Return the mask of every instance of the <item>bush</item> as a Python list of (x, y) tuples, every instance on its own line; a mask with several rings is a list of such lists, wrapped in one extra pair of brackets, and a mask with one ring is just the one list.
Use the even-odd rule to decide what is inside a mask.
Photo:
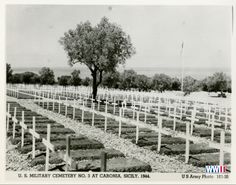
[(12, 79), (11, 77), (11, 82), (14, 83), (18, 83), (31, 84), (35, 84), (40, 83), (40, 79), (39, 75), (35, 74), (37, 73), (29, 72), (25, 72), (23, 73), (19, 73), (13, 74)]
[(167, 76), (169, 75), (161, 74), (155, 74), (152, 80), (152, 87), (154, 90), (158, 90), (158, 91), (162, 92), (166, 90), (171, 90), (172, 86), (172, 81), (171, 77)]
[(82, 85), (87, 86), (91, 85), (92, 80), (88, 77), (84, 78), (86, 79), (82, 79)]
[(121, 81), (120, 86), (121, 89), (129, 90), (133, 88), (137, 88), (136, 80), (137, 74), (134, 70), (126, 70), (122, 73), (121, 77)]
[(82, 80), (79, 75), (80, 75), (80, 70), (74, 70), (71, 74), (71, 78), (69, 84), (75, 86), (81, 85), (82, 81)]
[(40, 76), (40, 83), (43, 84), (53, 85), (55, 82), (53, 69), (52, 71), (51, 69), (47, 67), (43, 67), (39, 72)]
[(208, 76), (207, 78), (203, 79), (201, 83), (202, 89), (202, 90), (210, 92), (226, 92), (231, 92), (231, 78), (227, 76), (222, 72), (217, 72), (212, 75), (213, 76)]
[(144, 75), (137, 75), (135, 79), (135, 84), (137, 87), (139, 91), (150, 91), (151, 89), (151, 79)]
[(120, 86), (121, 80), (121, 74), (117, 71), (113, 72), (105, 73), (103, 77), (102, 85), (109, 88), (118, 88)]
[(23, 77), (22, 73), (15, 73), (17, 74), (13, 74), (11, 82), (13, 83), (17, 83), (15, 84), (19, 83), (23, 83)]
[(175, 90), (176, 91), (181, 90), (181, 83), (179, 79), (177, 78), (172, 78), (171, 86), (171, 90)]
[(58, 77), (58, 84), (63, 86), (67, 86), (70, 85), (71, 76), (66, 76), (62, 75), (64, 76)]
[(186, 94), (190, 94), (191, 92), (198, 91), (199, 89), (199, 82), (197, 80), (190, 76), (186, 76), (183, 80), (183, 90), (185, 93)]

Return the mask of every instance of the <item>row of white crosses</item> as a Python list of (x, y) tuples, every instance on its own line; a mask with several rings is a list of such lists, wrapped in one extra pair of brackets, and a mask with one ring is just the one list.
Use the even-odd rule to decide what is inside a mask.
[[(116, 104), (114, 103), (114, 107), (115, 107)], [(182, 114), (182, 109), (181, 109), (181, 114)], [(170, 108), (169, 108), (169, 112), (170, 112)], [(191, 133), (192, 133), (192, 129), (191, 129)], [(116, 109), (114, 108), (114, 110)], [(160, 106), (157, 106), (160, 107)], [(160, 101), (159, 101), (160, 102)], [(123, 104), (122, 105), (123, 105)], [(124, 111), (123, 112), (124, 112)], [(146, 111), (145, 111), (146, 112)], [(191, 128), (192, 128), (192, 127)]]
[[(190, 137), (190, 133), (192, 136), (193, 128), (193, 123), (198, 119), (195, 119), (196, 113), (196, 109), (194, 108), (191, 115), (191, 118), (189, 118), (191, 122), (186, 122), (186, 141), (185, 158), (185, 162), (188, 163), (189, 159), (189, 155)], [(158, 136), (158, 144), (157, 151), (160, 152), (161, 146), (161, 137), (162, 123), (163, 119), (160, 115), (160, 117), (158, 117), (158, 129), (159, 127)], [(221, 132), (220, 154), (220, 164), (223, 164), (224, 158), (224, 149), (225, 151), (224, 144), (224, 132)], [(119, 109), (119, 118), (120, 116), (119, 123), (119, 129), (118, 134), (119, 138), (121, 136), (121, 132), (122, 122), (121, 123), (122, 112), (124, 112), (125, 111), (121, 109), (125, 109), (125, 104), (122, 105), (124, 106)], [(95, 107), (93, 102), (92, 103), (91, 107), (92, 111), (92, 126), (94, 126), (94, 117), (95, 111), (94, 107)], [(139, 133), (139, 128), (140, 127), (136, 126), (136, 137), (135, 142), (138, 143)], [(109, 103), (106, 99), (105, 103), (106, 107), (105, 108), (105, 120), (106, 120), (107, 110), (107, 106)], [(139, 111), (135, 111), (137, 114), (137, 122), (139, 122)], [(82, 110), (84, 110), (84, 104), (83, 102), (83, 106)], [(191, 124), (191, 129), (189, 128), (189, 124)], [(82, 111), (82, 118), (83, 116), (83, 112), (85, 111)], [(105, 132), (106, 130), (106, 126), (104, 128)], [(105, 125), (106, 125), (106, 121), (105, 121)], [(73, 110), (75, 110), (74, 107)], [(176, 109), (173, 110), (176, 111)], [(74, 104), (75, 106), (75, 101)], [(219, 148), (218, 145), (217, 147)], [(92, 102), (93, 100), (92, 98)], [(86, 100), (87, 102), (87, 99)]]
[[(22, 114), (21, 121), (18, 121), (16, 117), (17, 109), (17, 107), (14, 107), (14, 113), (13, 117), (10, 113), (10, 105), (8, 102), (7, 123), (7, 132), (9, 129), (9, 122), (8, 118), (12, 118), (13, 124), (13, 132), (12, 130), (13, 135), (13, 139), (15, 139), (15, 127), (18, 122), (21, 127), (21, 147), (25, 146), (24, 145), (24, 136), (26, 131), (28, 131), (32, 136), (32, 158), (35, 158), (35, 141), (36, 139), (40, 139), (40, 135), (35, 131), (35, 117), (32, 117), (32, 129), (27, 127), (26, 123), (25, 125), (24, 111), (22, 111)], [(49, 167), (49, 160), (50, 150), (53, 151), (54, 151), (54, 147), (50, 142), (50, 133), (51, 125), (49, 124), (47, 124), (47, 139), (42, 138), (42, 142), (46, 147), (46, 157), (45, 170), (48, 171)]]
[[(192, 136), (193, 131), (193, 127), (194, 121), (197, 121), (197, 119), (195, 119), (196, 111), (196, 109), (194, 109), (194, 112), (192, 114), (191, 118), (189, 118), (191, 122), (191, 130), (190, 132)], [(174, 107), (174, 111), (175, 113), (173, 114), (168, 114), (173, 117), (174, 121), (173, 119), (173, 130), (175, 130), (176, 124), (176, 117), (178, 117), (176, 113), (175, 115), (176, 111), (176, 107)], [(124, 114), (126, 107), (126, 101), (125, 101), (123, 102), (122, 103), (123, 116), (124, 118)], [(210, 124), (212, 125), (212, 134), (213, 132), (212, 136), (214, 139), (214, 124)], [(107, 119), (105, 116), (105, 126), (104, 130), (106, 131), (107, 125)], [(115, 107), (116, 103), (114, 101), (113, 105), (114, 105), (113, 113), (115, 113)], [(144, 121), (146, 124), (146, 104), (145, 107), (145, 121)], [(98, 109), (99, 111), (99, 106), (101, 101), (99, 99), (98, 101)], [(107, 98), (106, 101), (106, 105), (105, 112), (107, 112)], [(84, 112), (82, 110), (82, 123), (83, 121), (83, 116)], [(134, 117), (135, 109), (133, 109), (133, 119)], [(67, 115), (67, 106), (66, 108), (65, 115)], [(140, 109), (142, 105), (141, 104), (141, 100), (140, 103)], [(159, 110), (160, 113), (160, 106), (158, 106)], [(132, 105), (132, 108), (136, 107)], [(60, 112), (60, 106), (59, 108), (59, 114)], [(182, 115), (181, 113), (180, 117), (181, 119)], [(181, 112), (182, 114), (182, 110), (180, 107)], [(169, 111), (170, 113), (170, 109), (169, 107)], [(85, 99), (87, 99), (86, 96)], [(195, 108), (197, 106), (193, 107)], [(181, 103), (182, 105), (182, 102)]]
[(8, 88), (7, 90), (7, 94), (12, 97), (18, 98), (19, 96), (19, 90), (16, 88), (15, 88), (11, 87), (13, 88)]

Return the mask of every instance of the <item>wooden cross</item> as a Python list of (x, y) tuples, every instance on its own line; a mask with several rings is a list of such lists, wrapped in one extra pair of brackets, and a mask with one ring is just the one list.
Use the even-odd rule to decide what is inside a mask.
[(119, 119), (120, 117), (119, 122), (119, 126), (118, 135), (120, 138), (121, 134), (121, 123), (122, 125), (121, 118), (121, 113), (122, 111), (120, 107), (119, 112)]
[(60, 115), (60, 107), (61, 97), (59, 95), (58, 108), (58, 112)]
[(88, 98), (86, 97), (84, 97), (85, 101), (85, 105), (87, 106), (87, 102)]
[(84, 100), (83, 98), (83, 102), (82, 113), (81, 121), (83, 124), (84, 120), (84, 107), (85, 105)]
[(49, 110), (49, 93), (47, 93), (47, 110)]
[(173, 116), (173, 129), (175, 132), (176, 128), (176, 120), (177, 116), (176, 113), (177, 115), (176, 109), (177, 111), (177, 107), (175, 104), (174, 109), (174, 110), (173, 114), (170, 114), (170, 116)]
[[(139, 135), (139, 126), (137, 124), (136, 129), (136, 145), (138, 143)], [(139, 112), (137, 110), (137, 122), (139, 122)]]
[(71, 166), (72, 164), (72, 159), (70, 153), (71, 139), (72, 138), (68, 135), (67, 134), (66, 141), (66, 153), (64, 157), (64, 161), (66, 162), (66, 166), (65, 171), (68, 171), (69, 165)]
[(22, 111), (22, 121), (19, 123), (21, 127), (21, 147), (25, 146), (24, 145), (24, 130), (27, 130), (27, 125), (23, 122), (25, 121), (24, 118), (24, 111)]
[(125, 117), (125, 113), (126, 105), (126, 101), (122, 102), (122, 105), (123, 117)]
[(195, 121), (199, 121), (197, 120), (199, 119), (195, 118), (196, 114), (196, 110), (195, 107), (191, 113), (191, 118), (187, 117), (186, 119), (190, 120), (191, 122), (190, 134), (192, 135), (193, 133), (193, 126)]
[(93, 108), (93, 104), (95, 100), (96, 99), (91, 98), (90, 101), (91, 99), (91, 108)]
[(49, 160), (50, 150), (54, 152), (54, 144), (53, 146), (50, 142), (50, 138), (51, 126), (50, 124), (47, 124), (47, 139), (44, 139), (43, 137), (42, 142), (46, 147), (46, 158), (45, 167), (45, 171), (48, 171), (49, 167)]
[(14, 117), (12, 118), (13, 124), (13, 140), (15, 137), (15, 124), (19, 121), (16, 119), (16, 115), (17, 107), (15, 107), (14, 110)]
[(73, 103), (73, 116), (72, 118), (74, 121), (75, 117), (75, 103), (76, 103), (74, 98)]
[(172, 100), (168, 99), (168, 115), (170, 115), (171, 111), (171, 101)]
[(115, 116), (116, 110), (116, 105), (118, 105), (116, 102), (116, 97), (114, 95), (113, 104), (112, 102), (113, 108), (113, 113)]
[(100, 107), (100, 103), (101, 103), (100, 97), (99, 96), (97, 102), (98, 100), (98, 105), (97, 109), (99, 112)]
[(29, 132), (32, 136), (32, 158), (35, 158), (35, 138), (39, 139), (40, 137), (40, 135), (39, 134), (35, 132), (35, 117), (33, 117), (32, 125), (32, 129), (29, 129)]
[(146, 124), (147, 115), (147, 111), (146, 113), (147, 109), (147, 105), (145, 105), (145, 107), (144, 112), (145, 110), (144, 117), (144, 121)]
[(183, 113), (182, 111), (183, 109), (182, 100), (180, 100), (180, 117), (182, 121), (183, 117)]
[(45, 108), (45, 102), (46, 104), (45, 99), (45, 90), (43, 93), (43, 108)]
[(161, 99), (159, 97), (158, 106), (158, 116), (160, 116), (161, 112)]
[(6, 114), (7, 118), (7, 127), (6, 129), (8, 132), (9, 128), (9, 122), (11, 117), (10, 110), (10, 103), (6, 104), (8, 105), (8, 110)]
[(214, 139), (214, 125), (215, 119), (213, 114), (211, 121), (211, 141), (215, 140)]
[(189, 159), (189, 147), (190, 143), (189, 138), (190, 137), (189, 130), (189, 122), (186, 122), (186, 141), (185, 156), (185, 163), (188, 163)]
[(105, 121), (104, 130), (106, 133), (107, 127), (107, 109), (108, 107), (107, 106), (109, 102), (108, 103), (107, 98), (105, 104), (106, 104), (105, 109), (105, 114), (106, 112), (105, 117)]
[(140, 99), (139, 104), (139, 111), (141, 111), (142, 105), (142, 101)]
[(92, 116), (92, 126), (94, 126), (94, 122), (95, 112), (94, 113), (95, 108), (95, 104), (96, 103), (92, 102), (92, 111), (93, 109)]
[(66, 97), (65, 110), (65, 116), (67, 116), (68, 104), (68, 98)]
[(162, 122), (163, 121), (161, 116), (159, 116), (158, 119), (158, 143), (157, 152), (160, 152), (161, 146), (161, 136)]
[(135, 107), (136, 109), (135, 101), (133, 101), (132, 110), (133, 108), (133, 119), (135, 119)]
[(53, 95), (53, 112), (55, 109), (55, 95)]

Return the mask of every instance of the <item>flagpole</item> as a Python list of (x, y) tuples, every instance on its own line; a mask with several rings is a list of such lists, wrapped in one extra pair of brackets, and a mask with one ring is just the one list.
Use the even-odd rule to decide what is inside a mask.
[(183, 85), (184, 71), (184, 67), (183, 54), (184, 42), (182, 42), (180, 55), (181, 61), (181, 90), (183, 93)]

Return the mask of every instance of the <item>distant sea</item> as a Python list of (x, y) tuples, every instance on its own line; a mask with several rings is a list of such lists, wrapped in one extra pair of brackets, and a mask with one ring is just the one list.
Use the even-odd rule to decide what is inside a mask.
[[(177, 68), (157, 67), (152, 67), (154, 68), (148, 67), (137, 67), (131, 68), (125, 67), (127, 68), (119, 68), (118, 71), (121, 72), (125, 69), (131, 69), (135, 70), (138, 74), (143, 74), (149, 77), (155, 76), (153, 75), (163, 73), (172, 77), (175, 77), (180, 78), (181, 76), (181, 68)], [(184, 76), (188, 76), (188, 75), (193, 77), (196, 79), (200, 80), (206, 77), (211, 75), (216, 72), (223, 72), (227, 74), (229, 77), (231, 74), (231, 69), (223, 68), (185, 68), (184, 71)], [(79, 69), (81, 73), (80, 74), (81, 78), (90, 77), (91, 77), (90, 71), (85, 67), (51, 67), (51, 68), (54, 72), (56, 78), (62, 75), (70, 75), (73, 70), (75, 69)], [(39, 67), (33, 67), (29, 68), (25, 67), (16, 67), (18, 68), (13, 68), (13, 73), (22, 73), (27, 71), (32, 72), (39, 74), (38, 73), (41, 68)]]

